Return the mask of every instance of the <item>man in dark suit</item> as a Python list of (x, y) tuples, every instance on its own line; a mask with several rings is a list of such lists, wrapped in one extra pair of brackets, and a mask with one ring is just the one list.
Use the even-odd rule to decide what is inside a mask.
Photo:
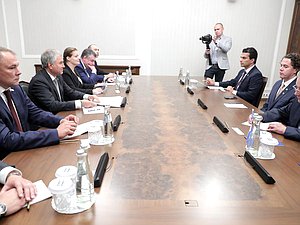
[(231, 93), (240, 97), (254, 106), (256, 102), (263, 84), (263, 78), (262, 74), (259, 69), (255, 66), (257, 60), (258, 54), (255, 48), (251, 47), (243, 49), (240, 58), (240, 65), (245, 69), (240, 70), (236, 77), (228, 81), (220, 82), (216, 82), (209, 78), (208, 77), (205, 84), (210, 85), (220, 86), (226, 88), (225, 90)]
[(10, 166), (2, 161), (0, 161), (0, 183), (4, 185), (0, 193), (0, 217), (6, 215), (10, 215), (23, 208), (26, 203), (32, 200), (36, 196), (37, 192), (35, 185), (30, 181), (23, 178), (21, 171), (18, 170)]
[(36, 74), (31, 80), (29, 86), (29, 95), (33, 102), (39, 107), (44, 110), (49, 111), (55, 114), (61, 111), (65, 111), (79, 109), (83, 107), (87, 108), (96, 106), (96, 103), (92, 101), (98, 101), (98, 97), (80, 92), (70, 88), (64, 81), (61, 75), (63, 73), (64, 65), (63, 59), (61, 54), (57, 50), (51, 49), (47, 49), (41, 56), (41, 61), (43, 69)]
[[(60, 139), (73, 134), (76, 128), (78, 122), (78, 118), (72, 115), (67, 116), (64, 120), (61, 116), (54, 116), (52, 113), (46, 112), (38, 108), (27, 96), (18, 84), (21, 73), (18, 68), (19, 63), (14, 52), (8, 49), (0, 47), (0, 129), (0, 159), (4, 158), (8, 154), (13, 151), (17, 151), (27, 149), (41, 147), (51, 145), (58, 144)], [(34, 125), (51, 128), (43, 130), (35, 131), (30, 130), (30, 125)]]
[(287, 105), (292, 102), (295, 97), (294, 95), (294, 91), (293, 87), (296, 83), (297, 74), (300, 69), (300, 55), (297, 53), (290, 53), (283, 57), (281, 61), (280, 68), (279, 72), (281, 80), (278, 80), (274, 85), (267, 100), (261, 109), (264, 112), (272, 109), (273, 108), (280, 108)]
[[(298, 76), (294, 89), (296, 98), (288, 105), (282, 107), (278, 109), (279, 108), (274, 108), (271, 110), (264, 113), (263, 114), (263, 122), (271, 122), (267, 130), (269, 131), (284, 135), (284, 137), (295, 140), (300, 141), (300, 77)], [(279, 122), (272, 122), (273, 121), (281, 121)]]

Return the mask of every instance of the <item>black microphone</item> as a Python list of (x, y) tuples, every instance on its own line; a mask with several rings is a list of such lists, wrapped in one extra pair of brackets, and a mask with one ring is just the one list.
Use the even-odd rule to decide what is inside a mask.
[(228, 133), (229, 131), (229, 129), (215, 116), (214, 115), (213, 121), (223, 133)]
[(199, 98), (197, 102), (198, 104), (201, 108), (206, 109), (208, 108)]
[(125, 93), (129, 93), (131, 88), (130, 87), (129, 85), (126, 89)]
[(244, 157), (246, 160), (260, 176), (265, 182), (265, 183), (270, 184), (274, 184), (276, 182), (273, 178), (264, 168), (248, 151), (245, 151), (244, 156)]
[(106, 171), (107, 166), (109, 159), (108, 153), (106, 151), (100, 158), (99, 162), (98, 163), (96, 171), (94, 175), (94, 187), (100, 187), (102, 183), (103, 178)]
[(113, 124), (113, 131), (117, 131), (121, 121), (121, 116), (119, 115), (115, 117)]
[(121, 108), (125, 107), (127, 102), (127, 98), (125, 97), (123, 97), (123, 99), (121, 103), (120, 107), (123, 107)]
[(187, 92), (192, 95), (195, 93), (188, 87), (187, 88)]
[(179, 81), (181, 85), (184, 85), (184, 82), (180, 79)]
[(133, 83), (133, 79), (131, 78), (130, 77), (129, 84), (132, 84)]

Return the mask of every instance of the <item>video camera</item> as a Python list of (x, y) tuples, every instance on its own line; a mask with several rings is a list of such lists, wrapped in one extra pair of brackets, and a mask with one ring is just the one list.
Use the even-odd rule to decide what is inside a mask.
[(201, 42), (207, 45), (209, 45), (210, 44), (212, 40), (212, 36), (209, 34), (206, 35), (199, 38), (199, 40), (203, 41)]

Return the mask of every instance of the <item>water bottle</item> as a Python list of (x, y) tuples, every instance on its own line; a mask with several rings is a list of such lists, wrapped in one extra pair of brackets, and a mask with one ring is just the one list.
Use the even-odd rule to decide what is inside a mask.
[(183, 67), (180, 67), (179, 73), (178, 76), (178, 80), (180, 83), (180, 80), (183, 80)]
[(104, 108), (104, 117), (103, 121), (104, 131), (104, 139), (106, 144), (109, 144), (114, 142), (113, 130), (112, 117), (110, 111), (110, 106), (108, 105), (107, 104)]
[(119, 71), (116, 71), (115, 84), (115, 93), (120, 93), (120, 82), (119, 75)]
[(251, 128), (247, 136), (246, 143), (246, 150), (250, 152), (253, 155), (251, 156), (257, 157), (260, 143), (260, 124), (263, 118), (259, 115), (256, 112), (253, 116), (253, 119)]
[(185, 83), (186, 87), (189, 87), (190, 78), (190, 74), (188, 70), (186, 73), (185, 79)]
[(127, 68), (126, 70), (124, 80), (126, 81), (124, 82), (125, 84), (126, 87), (129, 83), (129, 79), (128, 81), (129, 72)]
[(88, 158), (88, 154), (87, 151), (86, 146), (84, 146), (79, 148), (76, 153), (77, 159), (77, 168), (76, 185), (76, 189), (77, 207), (83, 209), (87, 209), (91, 207), (94, 203), (95, 202), (94, 191), (94, 181)]
[(132, 75), (131, 66), (128, 66), (128, 75), (127, 79), (128, 77), (128, 82), (126, 83), (131, 84), (132, 80)]

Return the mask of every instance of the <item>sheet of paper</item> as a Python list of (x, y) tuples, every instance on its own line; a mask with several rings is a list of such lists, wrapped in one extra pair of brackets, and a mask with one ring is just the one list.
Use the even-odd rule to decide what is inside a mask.
[(240, 103), (224, 103), (224, 105), (228, 108), (237, 108), (238, 109), (247, 108), (244, 104)]
[(225, 92), (225, 89), (223, 87), (215, 86), (207, 86), (208, 89), (215, 90), (219, 90)]
[(73, 135), (66, 136), (66, 137), (62, 139), (68, 139), (76, 137), (81, 135), (87, 132), (88, 132), (88, 130), (91, 124), (94, 123), (95, 120), (94, 120), (84, 123), (78, 125)]
[(89, 108), (83, 108), (83, 113), (86, 114), (97, 114), (104, 113), (104, 107), (102, 106), (95, 106), (97, 107)]
[(121, 96), (115, 96), (111, 97), (99, 97), (100, 103), (97, 104), (102, 106), (106, 105), (110, 105), (112, 107), (120, 107), (123, 100), (123, 97)]
[(42, 180), (39, 180), (33, 183), (36, 185), (37, 191), (37, 195), (30, 203), (31, 205), (37, 203), (46, 199), (52, 197), (52, 195), (48, 188), (47, 188), (45, 184)]
[(243, 136), (244, 134), (240, 129), (236, 127), (232, 127), (233, 130), (239, 135)]
[[(262, 123), (261, 121), (260, 125), (260, 129), (264, 131), (266, 131), (268, 128), (270, 123)], [(246, 121), (241, 124), (243, 125), (251, 127), (249, 126), (251, 126), (248, 121)]]

